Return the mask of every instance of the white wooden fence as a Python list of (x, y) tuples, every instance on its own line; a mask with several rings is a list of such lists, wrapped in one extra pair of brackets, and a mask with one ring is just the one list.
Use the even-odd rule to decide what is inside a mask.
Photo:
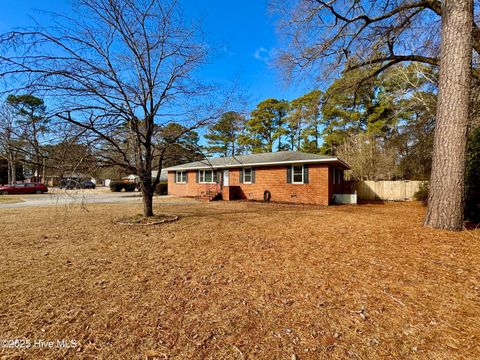
[(410, 181), (353, 181), (353, 190), (356, 190), (357, 194), (359, 200), (366, 200), (371, 201), (375, 200), (394, 201), (414, 200), (414, 195), (420, 188), (423, 181)]

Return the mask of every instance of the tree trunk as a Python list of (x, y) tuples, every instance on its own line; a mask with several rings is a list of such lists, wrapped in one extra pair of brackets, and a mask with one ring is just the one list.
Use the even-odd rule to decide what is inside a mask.
[(150, 217), (154, 215), (153, 210), (153, 193), (147, 192), (142, 190), (142, 195), (144, 208), (143, 213), (144, 217)]
[(463, 229), (464, 195), (464, 184), (467, 132), (470, 103), (470, 92), (472, 57), (472, 38), (473, 0), (443, 0), (442, 5), (443, 11), (439, 87), (432, 168), (427, 212), (424, 225), (429, 227), (459, 231)]
[(13, 152), (11, 155), (10, 163), (11, 161), (10, 167), (11, 165), (11, 183), (15, 183), (16, 181), (16, 163), (15, 158), (16, 156)]
[(11, 163), (10, 158), (8, 155), (7, 164), (7, 177), (8, 185), (12, 184), (12, 177)]
[(143, 213), (144, 217), (150, 217), (154, 215), (153, 210), (153, 196), (154, 190), (152, 187), (152, 183), (151, 174), (149, 172), (140, 177), (141, 184), (140, 185), (140, 189), (142, 193), (142, 196), (144, 208)]

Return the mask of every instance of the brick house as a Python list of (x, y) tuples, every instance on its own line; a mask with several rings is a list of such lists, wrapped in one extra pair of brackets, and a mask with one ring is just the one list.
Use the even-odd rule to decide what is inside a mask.
[(347, 164), (335, 157), (291, 151), (213, 158), (167, 168), (168, 174), (168, 194), (175, 196), (230, 200), (240, 199), (308, 204), (329, 205), (333, 199), (333, 194), (342, 193), (343, 187), (343, 172), (349, 168)]

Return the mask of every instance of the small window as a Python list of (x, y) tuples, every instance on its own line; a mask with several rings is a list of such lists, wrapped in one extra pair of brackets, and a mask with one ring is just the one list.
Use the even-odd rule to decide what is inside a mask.
[(244, 180), (243, 182), (247, 184), (251, 184), (252, 182), (252, 168), (245, 168), (244, 170), (243, 168), (244, 176)]
[(177, 171), (176, 174), (176, 182), (179, 183), (186, 183), (186, 171)]
[(214, 181), (213, 170), (200, 170), (199, 173), (199, 183), (213, 183)]
[(303, 165), (295, 165), (293, 166), (292, 167), (292, 183), (295, 184), (303, 184), (304, 182), (304, 177), (303, 179), (304, 173)]

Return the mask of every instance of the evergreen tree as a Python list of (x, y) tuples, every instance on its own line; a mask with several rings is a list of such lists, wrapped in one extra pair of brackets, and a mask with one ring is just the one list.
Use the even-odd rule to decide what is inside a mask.
[(284, 100), (268, 99), (258, 104), (255, 110), (252, 111), (250, 119), (245, 122), (245, 132), (240, 139), (242, 144), (248, 147), (251, 152), (256, 153), (273, 151), (274, 147), (274, 143), (278, 140), (278, 148), (283, 149), (282, 138), (285, 132), (284, 127), (285, 118), (287, 114), (289, 106), (288, 102)]
[(23, 95), (9, 95), (7, 98), (7, 104), (12, 107), (16, 111), (18, 118), (18, 124), (21, 130), (20, 137), (28, 143), (28, 145), (24, 150), (24, 158), (32, 165), (32, 169), (37, 181), (38, 181), (41, 174), (43, 156), (41, 152), (40, 142), (42, 137), (47, 131), (47, 121), (45, 117), (46, 107), (44, 104), (43, 100), (30, 94)]
[(318, 152), (318, 148), (320, 143), (321, 134), (322, 116), (321, 110), (322, 102), (322, 92), (319, 90), (315, 90), (296, 99), (291, 102), (291, 113), (288, 120), (288, 124), (290, 144), (292, 150), (297, 149), (309, 152)]
[(242, 115), (234, 111), (230, 111), (223, 114), (217, 122), (209, 128), (209, 132), (205, 136), (209, 144), (208, 148), (209, 152), (216, 153), (226, 156), (234, 156), (239, 154), (239, 150), (237, 146), (240, 131), (245, 119)]

